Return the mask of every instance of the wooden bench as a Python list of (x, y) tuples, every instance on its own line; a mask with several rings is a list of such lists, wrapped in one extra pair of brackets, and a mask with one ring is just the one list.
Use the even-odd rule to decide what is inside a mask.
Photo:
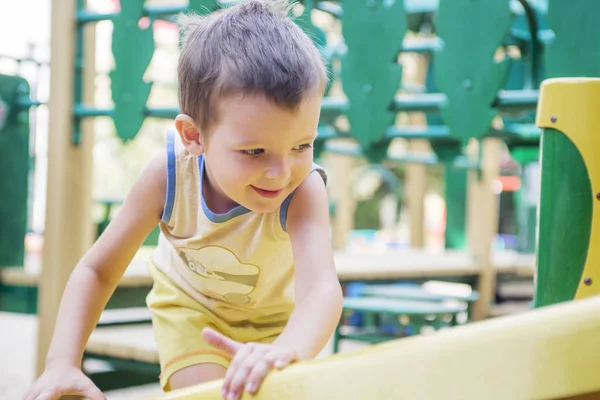
[[(401, 251), (353, 253), (349, 252), (339, 252), (334, 254), (337, 271), (339, 279), (344, 282), (357, 281), (386, 281), (402, 279), (421, 278), (431, 279), (435, 278), (478, 277), (481, 273), (481, 267), (473, 256), (468, 251), (454, 251), (428, 252), (420, 250)], [(492, 253), (492, 267), (498, 275), (508, 275), (532, 280), (535, 272), (535, 256), (508, 251), (499, 251)]]
[(478, 278), (481, 269), (467, 252), (457, 252), (451, 251), (435, 253), (430, 253), (422, 251), (409, 250), (399, 252), (335, 253), (335, 262), (339, 279), (343, 282), (360, 281), (389, 281), (403, 279), (457, 277)]
[[(40, 257), (27, 257), (23, 267), (4, 267), (0, 268), (0, 283), (5, 285), (36, 287), (39, 282), (40, 272), (42, 267)], [(153, 247), (141, 247), (126, 270), (118, 286), (127, 287), (134, 287), (142, 285), (148, 286), (152, 284), (152, 280), (146, 269), (148, 259), (153, 251)]]
[(94, 330), (86, 346), (86, 357), (92, 355), (110, 357), (128, 360), (133, 360), (158, 365), (159, 362), (157, 349), (151, 323), (143, 323), (134, 325), (101, 327)]

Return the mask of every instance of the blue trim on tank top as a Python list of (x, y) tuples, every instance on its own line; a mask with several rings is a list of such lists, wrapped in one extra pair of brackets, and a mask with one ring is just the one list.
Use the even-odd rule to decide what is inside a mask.
[(176, 183), (176, 173), (175, 140), (175, 133), (170, 130), (167, 134), (166, 142), (167, 152), (167, 175), (166, 196), (165, 205), (161, 219), (163, 222), (168, 223), (171, 218), (174, 204)]

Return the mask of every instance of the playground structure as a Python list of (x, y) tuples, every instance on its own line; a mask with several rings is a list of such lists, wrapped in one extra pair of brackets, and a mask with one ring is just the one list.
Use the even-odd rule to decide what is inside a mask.
[[(334, 154), (333, 182), (345, 182), (352, 164), (352, 156), (361, 153), (375, 164), (386, 158), (411, 164), (409, 205), (414, 211), (422, 201), (423, 167), (414, 164), (443, 163), (447, 171), (447, 188), (455, 188), (451, 180), (468, 182), (475, 193), (471, 201), (479, 230), (469, 231), (469, 251), (450, 252), (426, 259), (418, 252), (405, 254), (405, 261), (394, 255), (368, 255), (353, 260), (342, 253), (335, 257), (342, 282), (420, 278), (462, 279), (476, 287), (480, 294), (473, 319), (484, 319), (492, 300), (495, 277), (502, 271), (519, 272), (533, 267), (531, 260), (508, 256), (494, 258), (490, 246), (497, 222), (497, 198), (489, 188), (499, 173), (499, 148), (503, 140), (514, 154), (536, 154), (540, 132), (531, 121), (537, 102), (537, 88), (542, 78), (565, 76), (596, 76), (600, 70), (588, 50), (589, 59), (559, 63), (570, 50), (560, 36), (576, 35), (562, 28), (579, 15), (588, 15), (595, 2), (568, 10), (557, 1), (549, 1), (547, 7), (538, 2), (472, 2), (455, 7), (467, 13), (459, 14), (444, 2), (392, 2), (386, 6), (375, 1), (366, 5), (307, 1), (299, 22), (313, 32), (344, 91), (345, 99), (328, 94), (323, 102), (318, 155)], [(173, 117), (177, 109), (155, 109), (145, 106), (150, 88), (141, 78), (152, 56), (152, 30), (140, 30), (136, 22), (143, 16), (167, 20), (187, 7), (143, 7), (143, 2), (129, 2), (118, 14), (100, 15), (84, 11), (83, 2), (68, 1), (53, 7), (52, 85), (51, 106), (47, 217), (42, 275), (33, 276), (5, 270), (0, 278), (5, 283), (12, 276), (40, 287), (39, 300), (40, 332), (39, 367), (47, 348), (61, 291), (73, 267), (94, 236), (90, 213), (91, 197), (90, 163), (93, 140), (91, 117), (112, 116), (119, 137), (132, 140), (145, 117)], [(112, 76), (115, 110), (93, 108), (94, 22), (111, 18), (115, 24), (113, 48), (116, 66)], [(549, 255), (571, 255), (553, 239), (540, 238), (540, 254), (538, 266), (537, 306), (572, 299), (573, 283), (579, 281), (579, 276), (565, 280), (556, 277), (556, 263)], [(389, 61), (406, 52), (427, 53), (430, 60), (423, 93), (398, 94), (402, 76), (400, 64)], [(345, 234), (351, 227), (352, 204), (348, 201), (347, 188), (339, 187), (331, 191), (334, 204), (334, 239), (337, 249), (344, 248)], [(313, 9), (324, 11), (342, 21), (344, 46), (328, 44), (309, 18)], [(397, 157), (387, 150), (393, 139), (428, 140), (436, 156), (409, 155)], [(465, 197), (463, 189), (462, 203), (448, 204), (448, 221), (458, 221), (456, 227), (448, 223), (446, 233), (467, 236)], [(403, 37), (408, 26), (417, 31), (430, 20), (435, 11), (436, 36), (400, 44), (392, 37)], [(430, 126), (396, 126), (395, 119), (397, 112), (426, 111)], [(383, 365), (409, 345), (384, 347), (386, 356), (372, 361)], [(494, 61), (499, 49), (511, 48), (518, 48), (521, 57)], [(513, 322), (515, 327), (554, 319), (546, 312), (541, 319), (523, 316)], [(586, 297), (593, 288), (594, 274), (587, 270), (587, 284), (576, 292), (578, 297)], [(474, 157), (463, 152), (467, 141), (474, 139), (480, 143), (480, 153)], [(593, 28), (584, 24), (579, 37), (583, 48), (591, 49), (589, 33)], [(549, 295), (553, 279), (571, 285), (558, 295)], [(28, 101), (25, 90), (15, 94), (21, 111), (34, 104)], [(501, 336), (510, 336), (511, 328), (493, 320), (493, 328)], [(569, 387), (584, 393), (594, 388), (569, 382), (551, 396)], [(190, 7), (214, 9), (213, 1), (190, 1)], [(339, 146), (339, 140), (354, 137), (361, 147)], [(551, 217), (562, 204), (553, 202), (546, 214)], [(598, 304), (591, 301), (581, 315), (586, 317)], [(337, 119), (347, 117), (350, 129), (341, 129)], [(580, 220), (591, 220), (593, 208), (585, 209)], [(377, 47), (363, 37), (383, 37)], [(552, 181), (557, 174), (571, 172), (564, 169), (543, 176)], [(129, 278), (148, 283), (143, 273)], [(351, 358), (337, 358), (336, 369)], [(465, 36), (482, 38), (465, 45)], [(461, 328), (481, 334), (474, 325)], [(570, 250), (581, 258), (583, 249)], [(418, 232), (418, 216), (411, 220)], [(90, 351), (108, 347), (90, 345)], [(19, 260), (0, 263), (16, 266)], [(479, 21), (471, 27), (464, 21)], [(132, 38), (126, 42), (117, 38), (124, 36)], [(127, 275), (121, 288), (127, 290)], [(503, 124), (492, 124), (500, 116)], [(412, 243), (419, 246), (419, 234)], [(126, 50), (134, 47), (140, 55)], [(586, 57), (585, 49), (577, 56)], [(550, 32), (557, 33), (551, 42)], [(449, 215), (456, 209), (460, 215)], [(578, 237), (586, 237), (584, 229)], [(588, 150), (595, 148), (586, 142)]]

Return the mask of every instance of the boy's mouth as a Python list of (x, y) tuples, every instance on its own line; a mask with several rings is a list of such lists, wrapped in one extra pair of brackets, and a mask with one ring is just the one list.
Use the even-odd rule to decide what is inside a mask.
[(275, 198), (281, 194), (282, 190), (283, 189), (275, 190), (267, 190), (256, 187), (252, 185), (251, 186), (257, 193), (263, 197), (273, 199), (271, 198)]

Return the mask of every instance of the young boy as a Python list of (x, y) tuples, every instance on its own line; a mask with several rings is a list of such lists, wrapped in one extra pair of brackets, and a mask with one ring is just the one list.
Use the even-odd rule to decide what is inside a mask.
[(153, 314), (153, 325), (161, 362), (161, 386), (168, 391), (224, 377), (223, 398), (238, 399), (244, 391), (255, 393), (269, 370), (317, 356), (331, 335), (341, 314), (342, 295), (335, 271), (329, 235), (328, 206), (324, 171), (313, 163), (312, 145), (316, 135), (321, 101), (327, 78), (322, 60), (309, 38), (288, 18), (288, 5), (283, 1), (250, 0), (206, 17), (188, 17), (183, 20), (184, 38), (179, 64), (179, 99), (182, 114), (175, 119), (176, 132), (168, 134), (166, 151), (156, 156), (143, 171), (127, 197), (121, 212), (74, 269), (64, 294), (44, 372), (23, 399), (56, 399), (65, 394), (83, 395), (95, 400), (105, 398), (81, 371), (82, 352), (102, 310), (146, 235), (159, 223), (162, 232), (149, 266), (155, 283), (146, 301)]

